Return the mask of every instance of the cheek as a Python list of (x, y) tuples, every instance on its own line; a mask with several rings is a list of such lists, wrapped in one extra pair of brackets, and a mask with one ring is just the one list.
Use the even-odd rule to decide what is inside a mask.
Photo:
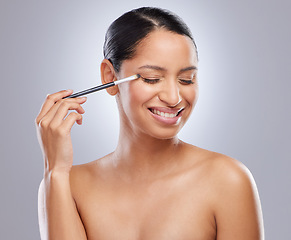
[(197, 85), (196, 84), (192, 87), (183, 89), (183, 97), (187, 103), (188, 103), (194, 107), (198, 99), (199, 94), (199, 90)]
[(132, 82), (129, 87), (129, 92), (131, 104), (137, 104), (142, 105), (142, 104), (147, 102), (153, 98), (156, 94), (156, 91), (153, 85), (146, 84), (141, 81), (135, 81), (137, 82)]

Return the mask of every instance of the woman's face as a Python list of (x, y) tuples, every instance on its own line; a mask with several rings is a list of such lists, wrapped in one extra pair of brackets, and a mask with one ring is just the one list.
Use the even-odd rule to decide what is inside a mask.
[(127, 132), (132, 130), (131, 134), (146, 134), (159, 139), (168, 139), (176, 136), (187, 120), (198, 98), (197, 71), (197, 60), (196, 51), (193, 43), (189, 37), (184, 36), (164, 30), (158, 30), (149, 34), (137, 47), (135, 57), (131, 59), (123, 61), (117, 78), (122, 78), (137, 74), (141, 75), (140, 79), (125, 83), (119, 85), (119, 92), (117, 95), (117, 100), (121, 119), (123, 126)]

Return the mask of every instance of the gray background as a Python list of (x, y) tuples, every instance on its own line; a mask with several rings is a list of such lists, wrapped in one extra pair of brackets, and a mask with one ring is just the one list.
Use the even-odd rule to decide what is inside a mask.
[[(290, 91), (291, 17), (290, 12), (291, 6), (290, 1), (235, 1), (231, 0), (217, 1), (172, 1), (166, 0), (150, 1), (66, 1), (0, 0), (0, 67), (1, 91), (0, 100), (1, 106), (0, 185), (1, 189), (0, 206), (0, 239), (39, 239), (37, 212), (37, 191), (43, 172), (42, 155), (35, 136), (34, 119), (46, 95), (62, 89), (72, 88), (76, 91), (99, 84), (99, 65), (102, 59), (102, 47), (105, 31), (112, 21), (126, 11), (141, 6), (159, 6), (174, 11), (184, 19), (191, 29), (198, 46), (200, 60), (199, 69), (200, 99), (189, 121), (180, 134), (182, 139), (195, 145), (232, 156), (245, 164), (252, 172), (256, 180), (261, 198), (264, 216), (266, 239), (291, 239), (290, 218), (291, 214), (290, 137)], [(75, 155), (74, 163), (78, 164), (94, 160), (113, 150), (117, 142), (118, 132), (118, 116), (115, 100), (104, 91), (90, 96), (85, 106), (86, 113), (83, 126), (75, 126), (72, 133)]]

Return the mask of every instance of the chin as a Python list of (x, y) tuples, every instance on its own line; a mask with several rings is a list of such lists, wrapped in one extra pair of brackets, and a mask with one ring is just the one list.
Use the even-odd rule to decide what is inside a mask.
[(150, 131), (145, 131), (145, 129), (144, 128), (144, 133), (154, 138), (162, 140), (167, 140), (171, 139), (176, 138), (178, 134), (182, 127), (180, 126), (179, 125), (179, 129), (177, 125), (177, 128), (171, 128), (173, 129), (166, 128), (150, 129)]

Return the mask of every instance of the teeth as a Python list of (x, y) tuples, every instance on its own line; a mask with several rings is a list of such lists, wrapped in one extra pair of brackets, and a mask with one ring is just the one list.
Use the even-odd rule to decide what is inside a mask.
[(155, 109), (153, 109), (152, 112), (157, 115), (168, 118), (172, 118), (176, 117), (178, 113), (174, 114), (175, 113), (169, 113), (161, 112)]

